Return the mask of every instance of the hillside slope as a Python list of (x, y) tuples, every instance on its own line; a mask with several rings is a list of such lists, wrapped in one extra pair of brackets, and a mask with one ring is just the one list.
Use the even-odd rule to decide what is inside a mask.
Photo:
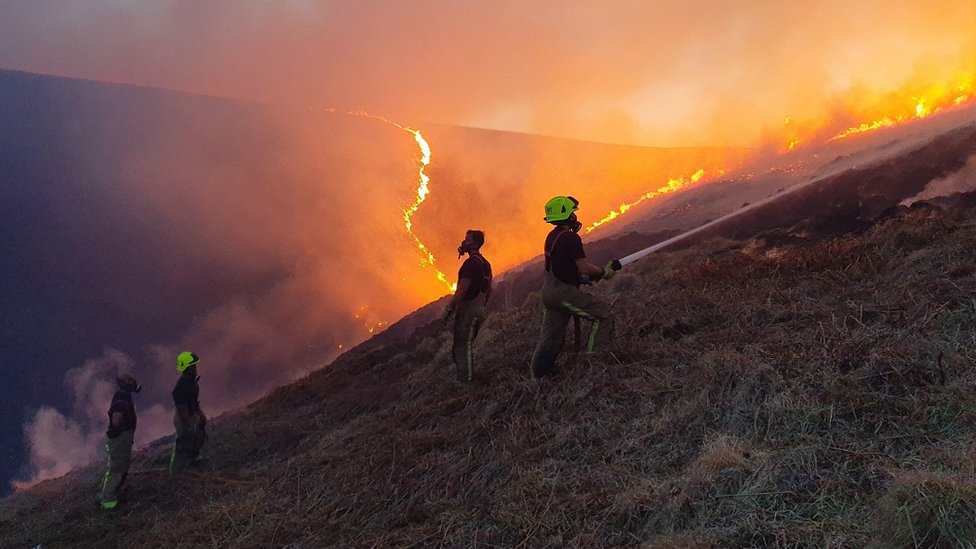
[[(405, 231), (404, 208), (418, 199), (418, 164), (422, 151), (412, 133), (372, 115), (352, 115), (298, 105), (273, 106), (139, 87), (0, 70), (0, 367), (5, 374), (0, 406), (0, 497), (9, 493), (10, 479), (46, 478), (99, 455), (104, 402), (70, 376), (70, 370), (112, 369), (115, 356), (144, 383), (143, 411), (158, 405), (157, 415), (144, 414), (137, 445), (168, 432), (172, 367), (169, 357), (189, 347), (208, 357), (211, 412), (237, 408), (323, 364), (404, 314), (449, 291), (433, 270), (423, 267), (419, 243)], [(439, 126), (431, 129), (430, 194), (411, 222), (415, 235), (449, 275), (457, 267), (455, 249), (466, 227), (488, 231), (496, 273), (535, 254), (537, 237), (524, 238), (527, 232), (545, 235), (536, 205), (551, 197), (551, 186), (568, 186), (596, 212), (671, 174), (716, 168), (741, 158), (748, 151), (711, 148), (669, 149), (600, 144), (511, 133)], [(114, 371), (82, 376), (110, 386)], [(56, 421), (39, 425), (38, 411), (57, 414)], [(595, 173), (602, 175), (600, 188), (589, 189)], [(55, 457), (45, 449), (65, 443)], [(90, 440), (78, 444), (77, 430)]]
[(857, 233), (775, 247), (760, 239), (737, 241), (715, 239), (685, 250), (649, 256), (593, 290), (615, 302), (619, 333), (614, 352), (600, 357), (565, 356), (559, 376), (539, 383), (528, 380), (527, 367), (539, 320), (539, 295), (490, 316), (479, 342), (478, 385), (466, 391), (451, 383), (447, 332), (403, 342), (402, 347), (364, 346), (346, 353), (331, 366), (214, 423), (204, 468), (174, 481), (166, 475), (167, 440), (137, 456), (123, 507), (116, 513), (99, 513), (93, 504), (100, 468), (85, 468), (0, 503), (1, 545), (226, 547), (419, 546), (835, 546), (955, 546), (976, 541), (974, 456), (976, 405), (973, 369), (976, 212), (962, 204), (948, 209), (916, 206)]

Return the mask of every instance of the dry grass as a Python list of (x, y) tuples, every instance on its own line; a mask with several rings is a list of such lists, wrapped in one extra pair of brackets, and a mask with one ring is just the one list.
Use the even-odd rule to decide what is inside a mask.
[(895, 479), (888, 493), (880, 502), (879, 539), (885, 547), (930, 547), (934, 548), (967, 547), (976, 547), (976, 483), (972, 477), (939, 472), (913, 471), (904, 474)]
[(332, 366), (214, 423), (208, 462), (202, 470), (173, 481), (162, 472), (166, 448), (152, 449), (137, 458), (126, 502), (116, 514), (99, 513), (93, 504), (99, 470), (82, 470), (0, 503), (0, 545), (230, 547), (753, 547), (970, 546), (975, 542), (973, 489), (976, 407), (973, 370), (976, 263), (971, 253), (976, 231), (970, 212), (918, 211), (875, 227), (864, 234), (784, 247), (716, 240), (684, 251), (650, 256), (594, 290), (614, 302), (619, 332), (612, 354), (595, 358), (565, 354), (558, 377), (537, 382), (528, 379), (528, 361), (538, 332), (539, 297), (532, 294), (519, 306), (490, 315), (478, 344), (478, 382), (471, 390), (455, 387), (448, 357), (449, 336), (444, 332), (398, 346), (377, 345), (347, 353)]

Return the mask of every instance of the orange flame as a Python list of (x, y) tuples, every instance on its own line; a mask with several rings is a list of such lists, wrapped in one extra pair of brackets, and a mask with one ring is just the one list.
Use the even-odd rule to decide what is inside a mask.
[(932, 85), (927, 90), (911, 96), (911, 101), (902, 100), (890, 109), (896, 112), (887, 114), (875, 120), (847, 128), (830, 138), (827, 142), (843, 139), (849, 136), (892, 126), (898, 123), (916, 119), (926, 118), (951, 108), (959, 106), (974, 100), (974, 74), (964, 74), (957, 77), (955, 85)]
[(780, 150), (781, 153), (794, 150), (801, 142), (794, 128), (792, 117), (787, 116), (784, 121), (784, 128), (786, 128), (787, 138), (788, 142), (786, 147)]
[(382, 321), (373, 322), (368, 318), (369, 314), (369, 307), (366, 305), (361, 305), (356, 313), (353, 315), (355, 319), (361, 321), (368, 334), (372, 334), (386, 326), (386, 323)]
[(660, 195), (674, 192), (692, 183), (696, 183), (704, 177), (705, 173), (704, 169), (700, 169), (687, 178), (669, 179), (667, 183), (655, 190), (650, 191), (642, 195), (632, 202), (621, 204), (617, 209), (612, 211), (600, 220), (595, 222), (586, 228), (584, 234), (587, 234), (601, 226), (612, 221), (632, 208), (646, 200)]
[[(421, 258), (420, 265), (433, 271), (437, 279), (451, 292), (455, 291), (456, 284), (451, 283), (445, 274), (437, 268), (435, 256), (412, 230), (413, 225), (412, 218), (430, 193), (429, 186), (429, 176), (424, 172), (431, 160), (431, 148), (419, 130), (406, 126), (384, 117), (360, 110), (361, 111), (346, 111), (346, 115), (366, 117), (386, 123), (413, 135), (421, 153), (419, 161), (418, 176), (419, 183), (416, 193), (416, 198), (403, 212), (404, 226), (420, 252)], [(329, 112), (336, 112), (335, 109), (325, 109)]]

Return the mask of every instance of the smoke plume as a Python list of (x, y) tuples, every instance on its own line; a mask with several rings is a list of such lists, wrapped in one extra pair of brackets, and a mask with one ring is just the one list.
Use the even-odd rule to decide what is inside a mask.
[[(170, 391), (177, 378), (174, 359), (185, 349), (200, 355), (201, 405), (210, 416), (240, 406), (331, 361), (335, 356), (406, 313), (448, 293), (422, 260), (425, 256), (404, 228), (404, 209), (417, 198), (419, 149), (412, 133), (374, 118), (315, 110), (279, 108), (133, 88), (0, 72), (0, 90), (15, 90), (3, 119), (12, 159), (2, 176), (11, 201), (0, 205), (0, 231), (13, 235), (0, 250), (13, 267), (7, 275), (17, 320), (34, 319), (22, 337), (4, 343), (25, 348), (20, 359), (46, 375), (109, 347), (116, 349), (146, 388), (136, 404), (159, 418), (140, 424), (136, 439), (169, 433)], [(412, 220), (414, 231), (452, 279), (459, 265), (454, 249), (468, 227), (487, 231), (486, 251), (498, 273), (536, 255), (547, 226), (540, 220), (542, 204), (553, 194), (570, 193), (584, 201), (585, 218), (593, 219), (646, 186), (704, 167), (712, 170), (741, 158), (746, 151), (714, 149), (657, 149), (604, 145), (542, 137), (436, 127), (427, 134), (433, 150), (431, 194)], [(107, 359), (93, 359), (66, 378), (74, 403), (39, 410), (27, 423), (33, 477), (36, 481), (98, 456), (115, 369)], [(41, 342), (55, 339), (67, 342), (52, 349)]]
[(976, 154), (969, 157), (965, 165), (957, 171), (943, 178), (936, 179), (928, 183), (923, 191), (916, 195), (901, 202), (902, 205), (908, 206), (916, 202), (927, 200), (938, 197), (946, 197), (955, 194), (976, 191)]
[[(34, 479), (50, 476), (98, 456), (111, 370), (101, 348), (117, 349), (148, 387), (139, 404), (154, 416), (138, 434), (165, 433), (175, 354), (188, 349), (202, 356), (203, 406), (211, 413), (236, 407), (325, 363), (381, 325), (444, 294), (444, 287), (419, 266), (418, 250), (403, 232), (402, 208), (415, 198), (417, 150), (412, 138), (393, 126), (341, 113), (364, 108), (425, 130), (428, 121), (553, 135), (611, 143), (780, 147), (784, 133), (817, 134), (876, 119), (907, 98), (938, 92), (947, 97), (972, 84), (976, 4), (963, 0), (932, 6), (912, 1), (823, 1), (811, 6), (764, 0), (744, 6), (720, 2), (463, 2), (241, 2), (37, 0), (0, 6), (0, 67), (266, 102), (274, 107), (112, 87), (92, 92), (79, 83), (38, 88), (0, 85), (0, 150), (5, 161), (0, 219), (5, 309), (31, 338), (60, 337), (64, 345), (41, 352), (29, 338), (10, 336), (4, 359), (49, 373), (82, 363), (70, 380), (74, 402), (39, 409), (27, 424)], [(529, 139), (504, 151), (490, 131), (468, 141), (443, 128), (434, 130), (433, 193), (413, 221), (445, 272), (452, 274), (451, 251), (467, 228), (484, 228), (497, 272), (538, 253), (540, 205), (554, 193), (580, 197), (587, 223), (673, 177), (723, 170), (742, 161), (742, 150), (637, 151)], [(308, 107), (337, 107), (328, 114)]]
[(972, 85), (976, 7), (970, 0), (940, 2), (938, 8), (913, 0), (819, 1), (814, 4), (765, 0), (749, 2), (661, 1), (597, 3), (586, 0), (501, 3), (494, 1), (336, 2), (291, 0), (275, 2), (160, 0), (150, 4), (101, 0), (7, 2), (0, 10), (0, 67), (281, 103), (372, 110), (400, 119), (475, 126), (637, 145), (757, 145), (765, 130), (782, 131), (786, 116), (794, 125), (824, 121), (838, 109), (874, 117), (867, 107), (883, 94), (917, 95), (933, 85), (953, 85), (962, 71)]
[[(15, 487), (25, 487), (40, 481), (60, 476), (79, 466), (87, 464), (101, 457), (108, 423), (107, 411), (113, 395), (117, 390), (115, 379), (120, 373), (127, 372), (136, 374), (133, 360), (122, 352), (109, 348), (100, 357), (86, 361), (82, 366), (68, 370), (64, 376), (64, 383), (74, 398), (71, 408), (65, 414), (49, 406), (42, 406), (24, 428), (30, 451), (30, 464), (33, 475), (29, 481), (15, 482)], [(137, 442), (141, 444), (159, 437), (167, 431), (162, 419), (165, 414), (159, 405), (141, 411)], [(138, 408), (140, 399), (136, 394), (135, 399)]]

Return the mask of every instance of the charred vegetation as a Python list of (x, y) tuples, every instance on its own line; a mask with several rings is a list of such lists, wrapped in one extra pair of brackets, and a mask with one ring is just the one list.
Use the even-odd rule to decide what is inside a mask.
[(450, 336), (432, 323), (402, 338), (391, 332), (344, 354), (329, 367), (275, 391), (241, 411), (215, 420), (205, 466), (173, 481), (164, 471), (169, 449), (162, 443), (138, 454), (124, 505), (114, 516), (98, 512), (92, 501), (100, 470), (92, 466), (11, 497), (0, 505), (3, 545), (42, 544), (46, 547), (85, 545), (346, 546), (701, 546), (961, 546), (973, 542), (975, 375), (973, 369), (976, 212), (962, 204), (946, 208), (901, 208), (861, 231), (815, 239), (775, 238), (768, 232), (746, 240), (716, 239), (646, 258), (593, 290), (614, 301), (619, 332), (614, 351), (598, 358), (565, 352), (556, 378), (533, 382), (526, 371), (538, 324), (538, 295), (530, 291), (520, 303), (493, 311), (478, 342), (479, 369), (474, 389), (457, 388), (448, 369)]

